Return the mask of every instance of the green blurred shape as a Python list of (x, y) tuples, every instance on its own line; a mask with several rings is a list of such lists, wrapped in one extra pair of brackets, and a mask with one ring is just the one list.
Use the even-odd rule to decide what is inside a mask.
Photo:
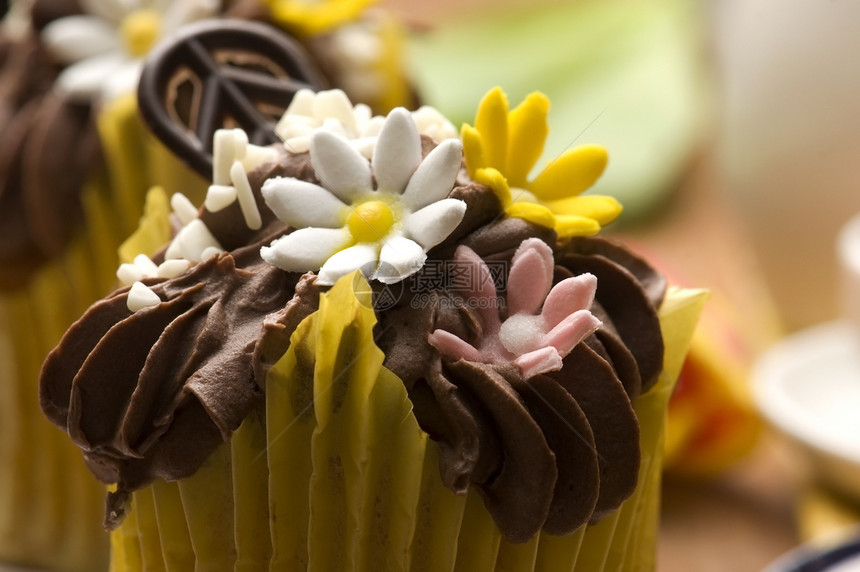
[(640, 222), (657, 212), (674, 188), (709, 124), (708, 76), (703, 47), (704, 29), (700, 5), (692, 0), (584, 0), (489, 11), (440, 23), (435, 30), (410, 39), (410, 61), (421, 96), (457, 124), (473, 121), (480, 97), (497, 84), (507, 92), (512, 108), (533, 90), (543, 91), (552, 101), (549, 119), (551, 130), (538, 170), (568, 147), (584, 143), (598, 143), (608, 148), (610, 160), (606, 173), (588, 193), (612, 195), (626, 208), (619, 219), (621, 224)]

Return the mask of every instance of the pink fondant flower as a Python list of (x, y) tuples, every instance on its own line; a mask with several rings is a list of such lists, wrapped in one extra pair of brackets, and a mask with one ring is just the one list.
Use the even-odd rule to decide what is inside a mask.
[(525, 380), (542, 373), (561, 369), (563, 359), (576, 345), (602, 325), (589, 309), (593, 301), (596, 287), (596, 277), (588, 273), (565, 279), (552, 287), (554, 263), (551, 247), (539, 239), (531, 238), (523, 241), (513, 257), (507, 283), (507, 319), (501, 321), (498, 309), (498, 295), (488, 267), (476, 253), (466, 246), (459, 246), (454, 257), (458, 264), (474, 266), (469, 274), (474, 281), (466, 291), (466, 304), (475, 310), (482, 327), (481, 337), (475, 345), (443, 329), (438, 329), (429, 334), (429, 343), (445, 357), (454, 360), (463, 359), (471, 361), (501, 365), (512, 363), (518, 367)]

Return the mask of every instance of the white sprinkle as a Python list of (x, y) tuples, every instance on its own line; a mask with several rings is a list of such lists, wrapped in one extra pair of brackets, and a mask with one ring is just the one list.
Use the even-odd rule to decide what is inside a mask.
[(275, 128), (275, 132), (281, 139), (285, 141), (292, 136), (290, 130), (296, 125), (305, 125), (312, 127), (317, 123), (313, 116), (313, 108), (314, 92), (307, 89), (300, 89), (294, 96), (290, 104), (285, 112), (279, 120)]
[(133, 264), (124, 263), (119, 266), (116, 275), (119, 281), (123, 286), (127, 286), (137, 281), (141, 280), (144, 276), (139, 267)]
[(172, 260), (167, 260), (158, 266), (156, 275), (159, 277), (168, 279), (173, 278), (185, 272), (191, 265), (190, 261), (183, 259), (170, 259)]
[[(296, 125), (291, 119), (285, 115), (280, 121), (276, 130), (277, 136), (284, 142), (295, 136)], [(308, 129), (313, 130), (309, 126)]]
[(218, 252), (223, 251), (223, 249), (216, 239), (211, 233), (202, 220), (196, 219), (178, 231), (170, 248), (176, 245), (177, 250), (173, 253), (177, 256), (171, 256), (172, 259), (181, 258), (189, 260), (193, 262), (199, 262), (203, 260), (203, 253), (209, 248), (215, 248)]
[[(359, 140), (352, 145), (365, 157), (371, 157), (373, 144), (366, 139), (376, 139), (385, 121), (385, 116), (373, 115), (371, 109), (365, 104), (352, 105), (344, 92), (338, 89), (314, 93), (301, 89), (296, 95), (287, 111), (280, 119), (276, 128), (276, 132), (289, 152), (296, 154), (309, 151), (310, 136), (320, 130), (326, 130), (343, 136), (350, 141)], [(457, 138), (459, 133), (452, 123), (437, 110), (429, 106), (424, 106), (411, 114), (420, 133), (427, 135), (440, 142), (449, 138)], [(373, 70), (361, 69), (360, 73), (344, 78), (344, 82), (354, 82), (356, 90), (364, 90), (367, 98), (379, 82)], [(242, 161), (249, 173), (253, 168), (248, 162)], [(366, 43), (363, 47), (373, 47)]]
[(309, 89), (302, 88), (295, 94), (286, 111), (285, 115), (293, 115), (312, 116), (313, 114), (315, 96), (315, 92)]
[(198, 210), (188, 198), (183, 193), (174, 193), (171, 197), (170, 203), (173, 210), (184, 226), (198, 217)]
[(237, 193), (234, 187), (226, 185), (209, 185), (204, 203), (205, 208), (211, 212), (217, 212), (227, 207), (235, 201), (237, 197)]
[(171, 242), (165, 252), (165, 260), (179, 259), (183, 258), (182, 248), (179, 240), (177, 240), (178, 234)]
[(326, 130), (337, 134), (342, 136), (347, 139), (351, 138), (347, 132), (345, 125), (337, 118), (332, 117), (328, 117), (323, 121), (322, 128)]
[(457, 133), (443, 126), (431, 125), (421, 132), (438, 142), (457, 137), (458, 136), (452, 133)]
[(369, 160), (372, 159), (373, 153), (377, 139), (377, 137), (365, 137), (356, 139), (351, 142), (353, 147), (365, 158)]
[(298, 137), (293, 137), (286, 139), (284, 146), (290, 153), (298, 154), (309, 151), (310, 145), (310, 136), (300, 136)]
[(246, 154), (249, 143), (247, 134), (241, 128), (232, 128), (233, 142), (233, 155), (234, 159), (242, 159)]
[(337, 120), (347, 129), (355, 133), (357, 130), (356, 119), (353, 111), (353, 107), (347, 95), (341, 89), (318, 92), (313, 102), (313, 115), (318, 118), (333, 118)]
[(301, 115), (285, 115), (282, 120), (288, 124), (288, 127), (295, 128), (303, 128), (312, 129), (319, 126), (321, 123), (321, 119), (313, 117)]
[(275, 161), (278, 157), (278, 153), (274, 148), (268, 147), (264, 147), (248, 144), (246, 153), (241, 160), (246, 172), (250, 172), (266, 163)]
[(377, 137), (379, 134), (384, 123), (385, 118), (381, 116), (375, 116), (368, 119), (366, 123), (364, 123), (360, 133), (359, 134), (360, 137)]
[(144, 254), (139, 254), (134, 258), (133, 263), (124, 263), (119, 266), (116, 275), (121, 284), (126, 286), (147, 277), (153, 277), (157, 275), (157, 266), (149, 257)]
[(440, 112), (432, 106), (425, 105), (412, 112), (412, 116), (418, 127), (420, 133), (427, 135), (439, 142), (449, 138), (457, 138), (459, 134), (455, 126)]
[(214, 246), (210, 246), (203, 250), (201, 254), (201, 259), (206, 260), (223, 252), (223, 249)]
[(145, 308), (155, 306), (161, 303), (159, 296), (149, 288), (139, 281), (135, 281), (132, 285), (127, 297), (127, 307), (133, 313)]
[(420, 130), (425, 128), (439, 120), (439, 114), (435, 109), (429, 106), (422, 106), (411, 113), (419, 129)]
[[(359, 127), (359, 133), (363, 132), (374, 117), (371, 109), (368, 105), (361, 103), (354, 105), (354, 111), (353, 111), (357, 124)], [(381, 116), (377, 116), (381, 118)]]
[(310, 137), (313, 133), (317, 125), (308, 125), (304, 123), (296, 122), (290, 122), (281, 132), (282, 138), (286, 141), (298, 137)]
[(143, 272), (143, 275), (149, 277), (157, 275), (157, 266), (147, 255), (143, 254), (138, 254), (133, 261), (135, 265)]
[(238, 200), (246, 225), (253, 230), (259, 230), (262, 226), (261, 216), (254, 197), (247, 175), (241, 162), (234, 162), (230, 172), (231, 180), (237, 192)]
[(220, 129), (215, 132), (213, 142), (213, 183), (217, 185), (226, 185), (230, 183), (229, 171), (234, 159), (234, 143), (235, 139), (231, 129)]

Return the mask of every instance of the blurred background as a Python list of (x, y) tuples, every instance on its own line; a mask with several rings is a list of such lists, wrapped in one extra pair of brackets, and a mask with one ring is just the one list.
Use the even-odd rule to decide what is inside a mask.
[(659, 571), (759, 570), (802, 543), (824, 546), (838, 542), (860, 522), (860, 494), (834, 484), (806, 436), (775, 420), (767, 405), (783, 398), (762, 393), (760, 376), (773, 377), (773, 353), (792, 354), (806, 369), (779, 364), (806, 393), (822, 395), (814, 430), (828, 425), (847, 446), (838, 460), (860, 483), (859, 431), (825, 408), (836, 401), (852, 412), (860, 409), (860, 368), (853, 357), (860, 354), (856, 331), (843, 323), (860, 290), (844, 288), (850, 274), (836, 254), (839, 232), (860, 209), (860, 90), (860, 3), (848, 1), (698, 0), (530, 0), (387, 0), (384, 5), (398, 13), (408, 25), (410, 71), (425, 102), (437, 107), (456, 123), (473, 122), (478, 100), (495, 84), (507, 91), (512, 107), (536, 89), (552, 99), (546, 162), (573, 144), (598, 143), (609, 149), (610, 165), (592, 192), (616, 196), (626, 209), (606, 233), (622, 238), (659, 265), (676, 285), (711, 288), (712, 295), (670, 412)]

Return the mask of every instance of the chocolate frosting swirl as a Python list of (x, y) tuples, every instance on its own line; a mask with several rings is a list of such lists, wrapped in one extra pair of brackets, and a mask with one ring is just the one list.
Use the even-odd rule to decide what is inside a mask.
[[(459, 362), (425, 367), (438, 358), (426, 335), (439, 327), (471, 343), (481, 336), (479, 318), (454, 292), (437, 291), (416, 309), (405, 303), (380, 315), (380, 334), (377, 341), (386, 354), (385, 365), (400, 376), (409, 391), (419, 423), (440, 444), (443, 482), (454, 491), (464, 492), (470, 483), (479, 487), (489, 510), (507, 539), (525, 542), (541, 529), (553, 534), (568, 534), (586, 522), (599, 520), (615, 510), (635, 489), (639, 464), (639, 430), (631, 400), (653, 384), (662, 366), (663, 346), (656, 310), (665, 292), (665, 280), (645, 262), (614, 241), (582, 237), (556, 246), (555, 282), (587, 271), (599, 276), (594, 311), (605, 325), (566, 356), (562, 370), (523, 380), (515, 368), (499, 369), (487, 364)], [(490, 217), (490, 221), (464, 234), (461, 241), (487, 260), (510, 261), (516, 247), (525, 239), (535, 236), (556, 245), (552, 231), (520, 219)], [(444, 243), (430, 254), (450, 256), (452, 246)], [(525, 462), (518, 456), (522, 446), (533, 455)], [(419, 293), (412, 290), (404, 299), (413, 299)], [(523, 421), (522, 411), (528, 414), (529, 422)], [(529, 485), (540, 482), (535, 491)], [(535, 433), (533, 422), (542, 430)]]
[[(143, 282), (163, 301), (155, 307), (132, 313), (127, 306), (129, 288), (122, 288), (93, 306), (71, 327), (43, 364), (40, 389), (42, 409), (50, 420), (66, 430), (83, 452), (92, 472), (104, 482), (118, 483), (117, 492), (109, 497), (107, 525), (114, 526), (121, 520), (129, 493), (150, 483), (156, 477), (172, 480), (190, 476), (219, 444), (228, 439), (261, 396), (267, 367), (273, 363), (281, 333), (313, 311), (320, 292), (313, 285), (313, 277), (284, 272), (260, 260), (259, 249), (288, 230), (265, 208), (259, 189), (267, 176), (298, 175), (307, 169), (307, 156), (288, 156), (284, 152), (283, 162), (258, 169), (251, 179), (265, 221), (261, 231), (251, 231), (236, 222), (242, 218), (237, 204), (218, 213), (201, 213), (215, 236), (231, 247), (230, 251), (205, 260), (173, 280), (148, 279)], [(162, 251), (153, 259), (164, 260)]]
[[(460, 178), (451, 195), (466, 201), (469, 212), (449, 239), (428, 252), (428, 261), (446, 261), (457, 244), (466, 244), (486, 260), (510, 261), (516, 247), (527, 238), (538, 237), (554, 247), (557, 281), (588, 270), (599, 277), (594, 311), (605, 325), (565, 357), (561, 370), (524, 379), (518, 368), (442, 358), (428, 342), (428, 333), (440, 327), (471, 342), (481, 335), (481, 322), (456, 291), (427, 287), (418, 278), (404, 280), (404, 293), (394, 307), (377, 308), (376, 342), (386, 354), (384, 365), (400, 377), (407, 390), (420, 426), (439, 444), (442, 481), (457, 494), (477, 486), (491, 515), (509, 541), (524, 542), (540, 531), (563, 535), (612, 512), (634, 491), (639, 466), (638, 423), (630, 403), (659, 373), (663, 349), (656, 311), (666, 285), (646, 263), (616, 243), (599, 239), (577, 239), (558, 245), (553, 231), (519, 219), (503, 218), (501, 206), (489, 188)], [(273, 216), (259, 193), (264, 180), (273, 176), (293, 176), (317, 183), (307, 156), (281, 153), (279, 160), (255, 170), (249, 177), (264, 223), (261, 231), (247, 229), (237, 204), (213, 214), (202, 208), (200, 217), (227, 251), (175, 278), (145, 282), (163, 302), (133, 314), (126, 308), (127, 288), (95, 304), (69, 331), (44, 364), (41, 380), (42, 407), (51, 420), (66, 430), (83, 450), (95, 474), (107, 482), (118, 482), (118, 492), (109, 499), (108, 525), (118, 523), (127, 494), (159, 477), (176, 480), (194, 473), (209, 453), (225, 440), (263, 397), (265, 372), (289, 347), (289, 336), (301, 320), (316, 309), (320, 291), (312, 274), (287, 273), (261, 262), (258, 247), (291, 230)], [(435, 145), (425, 138), (424, 154)], [(419, 294), (426, 303), (412, 304)]]
[[(100, 152), (98, 140), (88, 107), (74, 104), (51, 89), (59, 67), (44, 50), (35, 34), (31, 32), (20, 38), (8, 38), (0, 28), (0, 129), (4, 134), (0, 142), (0, 289), (15, 288), (25, 284), (31, 274), (46, 260), (59, 252), (71, 236), (81, 217), (81, 210), (77, 198), (85, 179), (99, 162)], [(64, 14), (63, 10), (56, 10), (53, 14)]]

